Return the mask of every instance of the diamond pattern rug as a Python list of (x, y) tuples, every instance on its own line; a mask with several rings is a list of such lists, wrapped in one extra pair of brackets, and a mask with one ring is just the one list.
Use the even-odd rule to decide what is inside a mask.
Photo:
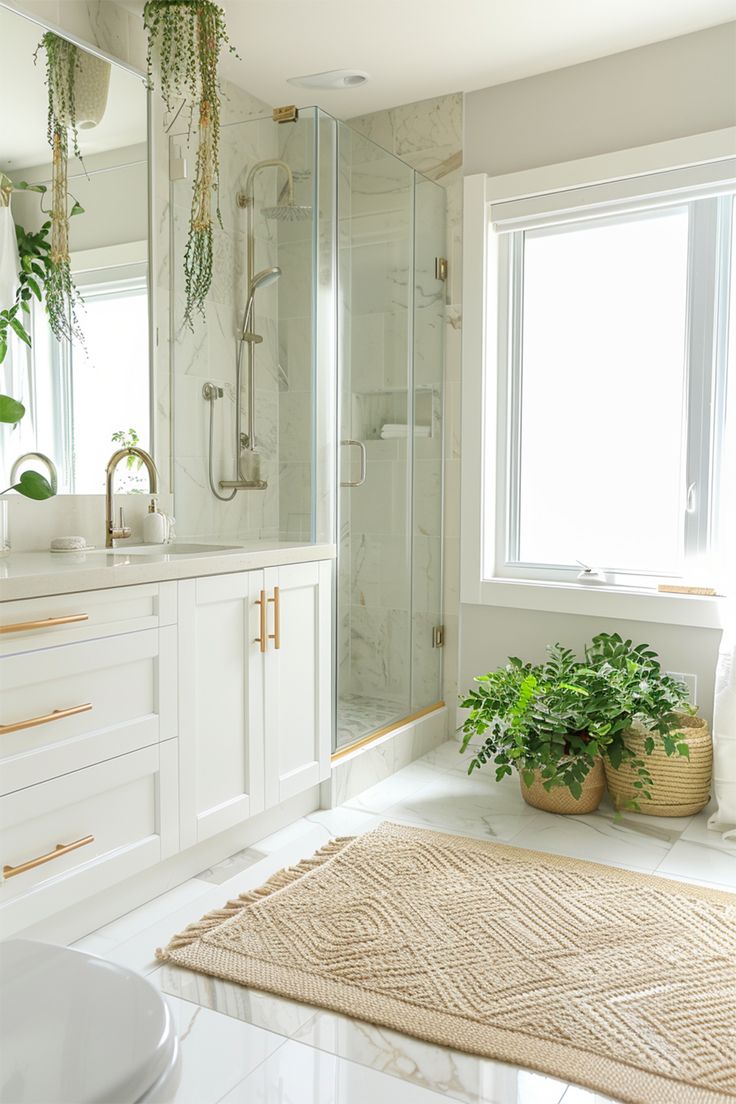
[(162, 960), (251, 987), (323, 1007), (441, 1045), (541, 1071), (636, 1104), (722, 1104), (736, 1100), (736, 895), (607, 866), (387, 822), (363, 836), (334, 840), (309, 859), (191, 925), (156, 954)]

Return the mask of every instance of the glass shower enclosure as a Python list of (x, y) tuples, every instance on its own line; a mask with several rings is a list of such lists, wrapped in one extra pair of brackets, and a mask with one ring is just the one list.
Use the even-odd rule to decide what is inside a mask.
[[(334, 748), (343, 751), (441, 702), (442, 514), (444, 287), (438, 262), (445, 252), (445, 190), (351, 128), (316, 109), (301, 109), (295, 122), (254, 119), (221, 127), (221, 228), (215, 229), (216, 276), (207, 306), (207, 325), (182, 326), (181, 260), (185, 246), (190, 190), (185, 180), (171, 184), (172, 292), (174, 307), (173, 472), (178, 533), (183, 537), (242, 543), (254, 541), (331, 542), (338, 546), (335, 576)], [(172, 138), (172, 156), (181, 159), (180, 139)]]

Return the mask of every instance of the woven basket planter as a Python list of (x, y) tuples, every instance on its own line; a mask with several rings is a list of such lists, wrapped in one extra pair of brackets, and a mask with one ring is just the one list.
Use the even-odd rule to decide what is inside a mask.
[(535, 772), (535, 779), (531, 787), (527, 787), (521, 774), (519, 775), (522, 797), (527, 804), (542, 810), (563, 815), (587, 813), (596, 810), (605, 791), (605, 777), (602, 759), (598, 758), (582, 784), (582, 793), (580, 798), (575, 798), (566, 786), (554, 787), (548, 791), (543, 786), (540, 770)]
[(689, 746), (689, 758), (677, 755), (667, 756), (659, 741), (651, 755), (644, 754), (644, 742), (648, 734), (645, 730), (632, 730), (626, 734), (626, 745), (639, 757), (644, 759), (653, 780), (651, 790), (652, 800), (644, 799), (633, 784), (637, 777), (626, 762), (616, 769), (606, 760), (604, 765), (606, 780), (611, 797), (617, 809), (634, 800), (640, 805), (637, 811), (645, 815), (671, 817), (692, 815), (702, 810), (709, 801), (712, 776), (713, 757), (712, 740), (707, 722), (703, 718), (683, 715), (679, 721), (684, 740)]

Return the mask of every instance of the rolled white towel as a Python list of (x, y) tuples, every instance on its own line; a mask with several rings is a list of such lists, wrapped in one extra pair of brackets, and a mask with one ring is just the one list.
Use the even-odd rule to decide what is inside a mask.
[[(395, 439), (404, 438), (409, 436), (409, 428), (408, 424), (398, 424), (386, 423), (381, 430), (381, 439)], [(425, 425), (414, 425), (414, 437), (430, 437), (430, 427)]]

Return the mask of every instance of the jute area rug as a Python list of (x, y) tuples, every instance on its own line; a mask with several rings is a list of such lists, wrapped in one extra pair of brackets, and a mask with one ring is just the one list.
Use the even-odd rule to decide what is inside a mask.
[(157, 953), (159, 959), (247, 986), (322, 1007), (448, 1047), (540, 1071), (636, 1104), (722, 1104), (736, 1100), (736, 896), (635, 872), (386, 822), (364, 836), (334, 840), (311, 857), (193, 924)]

